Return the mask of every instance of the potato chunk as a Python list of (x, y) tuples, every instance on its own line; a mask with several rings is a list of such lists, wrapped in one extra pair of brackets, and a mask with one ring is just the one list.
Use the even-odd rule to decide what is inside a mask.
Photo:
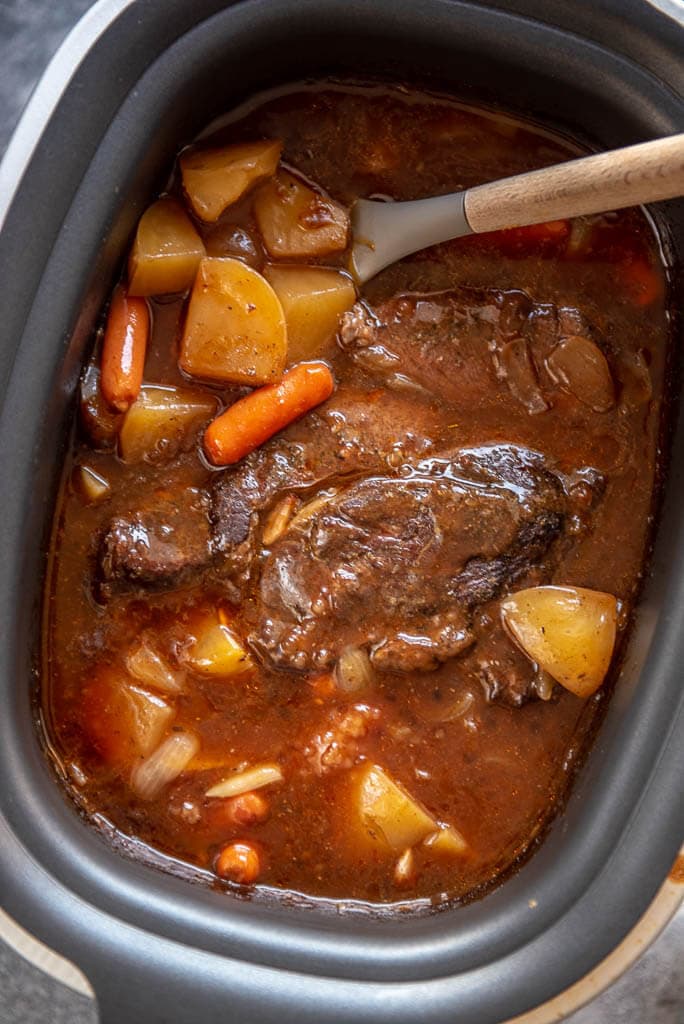
[(336, 346), (334, 340), (340, 315), (355, 303), (356, 295), (353, 283), (347, 275), (328, 268), (268, 265), (264, 270), (264, 275), (272, 285), (282, 305), (286, 321), (288, 341), (287, 362), (292, 363), (324, 357), (331, 354)]
[(282, 141), (267, 140), (230, 145), (220, 148), (188, 151), (181, 156), (179, 161), (184, 189), (195, 214), (205, 221), (216, 221), (226, 207), (235, 202), (254, 184), (275, 172), (282, 152)]
[(108, 481), (91, 467), (83, 464), (76, 467), (73, 477), (74, 484), (87, 504), (97, 504), (107, 499), (111, 493), (111, 487)]
[(369, 764), (362, 769), (356, 781), (354, 801), (360, 821), (369, 839), (399, 853), (424, 839), (438, 828), (437, 823), (417, 801), (380, 766)]
[(268, 252), (273, 256), (283, 258), (294, 258), (325, 255), (342, 251), (347, 247), (349, 235), (349, 217), (347, 211), (338, 204), (315, 191), (288, 172), (281, 171), (275, 178), (263, 185), (255, 196), (254, 210), (258, 226)]
[(449, 857), (457, 856), (458, 857), (464, 854), (468, 851), (468, 845), (459, 831), (451, 826), (440, 826), (437, 831), (428, 836), (424, 841), (424, 845), (434, 853), (442, 854)]
[(175, 712), (160, 696), (148, 692), (134, 685), (128, 685), (123, 688), (125, 700), (128, 705), (133, 741), (139, 753), (144, 756), (148, 755), (157, 745), (164, 733), (175, 717)]
[(128, 266), (128, 294), (135, 296), (150, 296), (184, 291), (192, 285), (200, 260), (205, 256), (205, 247), (190, 219), (180, 203), (170, 197), (164, 197), (150, 206), (140, 219)]
[(102, 758), (107, 762), (118, 767), (122, 767), (139, 757), (147, 756), (158, 744), (175, 717), (175, 710), (159, 695), (150, 693), (133, 683), (125, 674), (107, 666), (102, 666), (97, 670), (89, 683), (84, 687), (81, 698), (81, 722), (86, 734)]
[(230, 384), (261, 385), (278, 379), (286, 366), (287, 338), (284, 312), (276, 293), (263, 276), (240, 261), (232, 258), (207, 258), (201, 262), (191, 297), (181, 345), (180, 367), (190, 375)]
[(216, 415), (218, 401), (210, 395), (190, 388), (143, 385), (137, 399), (126, 414), (119, 434), (119, 449), (122, 459), (127, 462), (138, 462), (145, 458), (166, 455), (170, 456), (191, 439), (196, 431)]
[(200, 748), (200, 742), (195, 734), (181, 730), (173, 732), (148, 756), (136, 764), (131, 775), (131, 789), (142, 799), (152, 799), (160, 793), (162, 789), (177, 778), (186, 768)]
[(185, 660), (191, 669), (200, 674), (208, 676), (232, 678), (241, 675), (254, 666), (248, 652), (241, 642), (232, 632), (228, 626), (210, 616), (198, 624), (194, 631), (194, 641), (185, 654)]
[(617, 601), (613, 595), (577, 587), (542, 586), (523, 590), (505, 599), (501, 605), (503, 622), (525, 653), (564, 687), (580, 697), (588, 697), (601, 686), (609, 667), (615, 643), (617, 616)]

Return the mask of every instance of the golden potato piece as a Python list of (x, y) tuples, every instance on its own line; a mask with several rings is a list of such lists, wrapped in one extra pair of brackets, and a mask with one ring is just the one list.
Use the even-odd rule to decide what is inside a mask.
[(332, 353), (335, 347), (335, 336), (340, 315), (352, 306), (357, 298), (353, 282), (346, 274), (329, 268), (268, 265), (264, 270), (264, 275), (272, 285), (282, 305), (287, 325), (288, 345), (287, 362), (292, 363), (324, 357)]
[(175, 711), (160, 697), (134, 685), (122, 686), (123, 700), (127, 701), (129, 709), (130, 726), (136, 747), (143, 756), (150, 754), (158, 744), (166, 730), (175, 717)]
[(278, 380), (286, 365), (287, 341), (285, 317), (277, 294), (263, 276), (239, 260), (231, 258), (207, 258), (201, 261), (191, 296), (181, 344), (180, 366), (189, 375), (227, 383), (255, 386)]
[(218, 677), (235, 677), (251, 669), (253, 664), (248, 652), (239, 640), (227, 626), (212, 618), (207, 618), (195, 631), (194, 641), (185, 655), (185, 661), (193, 670), (203, 675)]
[(171, 456), (191, 438), (194, 432), (207, 423), (217, 413), (218, 401), (210, 395), (190, 388), (143, 385), (137, 399), (125, 415), (119, 435), (119, 452), (124, 462), (138, 462), (146, 457)]
[(87, 504), (97, 504), (107, 499), (111, 493), (111, 486), (105, 477), (101, 475), (89, 466), (83, 464), (76, 467), (73, 477), (73, 482)]
[(152, 753), (175, 718), (175, 711), (165, 699), (136, 685), (113, 667), (104, 665), (96, 668), (90, 680), (86, 682), (80, 697), (80, 720), (86, 736), (103, 759), (110, 764), (119, 766)]
[(268, 140), (230, 145), (213, 149), (196, 149), (182, 154), (179, 160), (184, 190), (196, 215), (204, 221), (214, 222), (228, 206), (236, 201), (254, 184), (275, 172), (282, 152), (282, 142), (275, 140)]
[(369, 839), (399, 853), (419, 842), (438, 828), (437, 823), (421, 805), (380, 766), (369, 764), (362, 769), (356, 780), (354, 802), (360, 821)]
[(200, 260), (205, 256), (205, 247), (190, 218), (179, 202), (170, 197), (164, 197), (150, 206), (140, 219), (128, 266), (129, 294), (135, 296), (151, 296), (184, 291), (192, 285)]
[(342, 251), (347, 247), (349, 235), (349, 217), (347, 211), (337, 203), (315, 191), (288, 172), (281, 171), (277, 176), (263, 185), (256, 194), (254, 201), (254, 210), (258, 226), (267, 250), (273, 257), (292, 258), (320, 256)]
[(441, 854), (450, 857), (457, 856), (461, 856), (468, 851), (468, 845), (459, 831), (451, 826), (440, 826), (437, 830), (430, 835), (424, 840), (424, 844), (431, 852)]
[(578, 587), (544, 586), (522, 590), (501, 602), (503, 623), (526, 654), (567, 689), (580, 697), (588, 697), (601, 686), (610, 665), (616, 637), (617, 601), (613, 595)]

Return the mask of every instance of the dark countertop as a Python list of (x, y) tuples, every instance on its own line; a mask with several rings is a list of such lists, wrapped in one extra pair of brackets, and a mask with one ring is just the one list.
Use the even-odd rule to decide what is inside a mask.
[[(4, 151), (12, 131), (37, 79), (68, 30), (91, 5), (92, 0), (0, 0), (0, 154)], [(684, 1024), (684, 906), (646, 954), (616, 983), (601, 996), (567, 1020), (567, 1024)], [(96, 1024), (97, 1014), (92, 1002), (59, 984), (28, 963), (0, 940), (0, 1024)]]

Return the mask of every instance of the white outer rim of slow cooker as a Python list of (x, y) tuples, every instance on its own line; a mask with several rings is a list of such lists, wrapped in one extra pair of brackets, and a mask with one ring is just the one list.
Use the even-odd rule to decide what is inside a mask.
[(27, 104), (0, 163), (0, 231), (6, 217), (35, 150), (53, 113), (75, 73), (98, 39), (111, 24), (134, 0), (98, 0), (81, 18), (62, 42), (47, 66)]

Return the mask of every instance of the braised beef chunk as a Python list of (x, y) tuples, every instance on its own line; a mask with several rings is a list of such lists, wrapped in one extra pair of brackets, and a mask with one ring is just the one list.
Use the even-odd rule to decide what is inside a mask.
[(159, 491), (153, 494), (146, 505), (127, 515), (118, 515), (111, 521), (102, 538), (99, 553), (100, 576), (105, 598), (112, 588), (136, 586), (167, 586), (184, 582), (207, 565), (211, 558), (210, 533), (206, 495), (192, 487), (178, 494)]
[(398, 395), (389, 395), (344, 388), (301, 423), (297, 424), (247, 458), (237, 470), (221, 474), (213, 487), (211, 516), (214, 548), (224, 559), (225, 571), (239, 576), (248, 570), (260, 514), (283, 492), (299, 492), (327, 487), (332, 481), (381, 470), (393, 462), (428, 453), (434, 446), (432, 438), (438, 433), (437, 419), (430, 409)]
[(396, 475), (368, 477), (333, 493), (309, 515), (300, 516), (272, 550), (261, 572), (259, 620), (251, 640), (277, 665), (300, 669), (328, 666), (347, 645), (369, 645), (374, 666), (387, 671), (428, 670), (466, 650), (473, 642), (470, 614), (543, 561), (562, 528), (566, 504), (560, 481), (545, 469), (537, 453), (507, 445), (470, 449), (401, 466)]
[(438, 434), (437, 419), (430, 409), (401, 396), (388, 396), (351, 388), (342, 390), (320, 409), (247, 457), (237, 468), (216, 474), (205, 494), (193, 489), (175, 492), (173, 498), (158, 494), (129, 515), (117, 515), (105, 531), (99, 553), (100, 577), (106, 584), (174, 586), (216, 562), (222, 575), (239, 579), (246, 573), (253, 554), (260, 514), (284, 492), (297, 492), (325, 486), (333, 480), (378, 470), (395, 460), (428, 453), (434, 447), (431, 438)]
[(554, 681), (535, 664), (516, 646), (511, 643), (498, 619), (488, 621), (486, 631), (477, 636), (477, 644), (473, 651), (472, 673), (481, 685), (487, 702), (515, 707), (519, 707), (532, 699), (548, 700), (553, 696)]
[(542, 561), (551, 541), (559, 535), (563, 520), (559, 512), (544, 510), (533, 519), (522, 525), (509, 549), (501, 555), (490, 560), (480, 557), (473, 557), (467, 564), (455, 583), (451, 591), (453, 598), (471, 608), (485, 603), (498, 595), (507, 584), (513, 583), (530, 571), (537, 559)]
[(364, 369), (383, 378), (386, 383), (400, 387), (409, 381), (455, 405), (461, 413), (477, 410), (478, 415), (499, 411), (507, 390), (530, 415), (547, 411), (553, 394), (559, 387), (578, 392), (595, 411), (605, 411), (614, 405), (613, 383), (599, 345), (592, 338), (592, 330), (579, 310), (534, 302), (524, 292), (465, 288), (420, 295), (401, 295), (387, 300), (372, 310), (360, 301), (343, 318), (340, 331), (340, 343)]
[[(174, 586), (207, 567), (216, 555), (223, 576), (243, 585), (249, 575), (261, 516), (283, 492), (300, 493), (327, 486), (341, 479), (376, 473), (431, 453), (439, 444), (443, 425), (433, 403), (433, 395), (453, 405), (459, 418), (470, 414), (499, 423), (504, 399), (517, 399), (526, 414), (546, 410), (548, 392), (560, 386), (546, 367), (548, 362), (558, 378), (558, 363), (566, 373), (578, 337), (594, 348), (588, 325), (579, 311), (534, 303), (524, 292), (461, 288), (446, 292), (392, 298), (372, 312), (360, 302), (341, 320), (340, 341), (353, 359), (377, 377), (384, 387), (375, 391), (348, 386), (338, 390), (331, 400), (251, 455), (236, 468), (217, 475), (210, 486), (208, 502), (211, 537), (206, 536), (206, 512), (191, 495), (175, 499), (186, 506), (182, 515), (171, 507), (168, 524), (163, 521), (165, 505), (136, 511), (130, 520), (117, 518), (106, 533), (101, 551), (101, 578), (120, 584)], [(191, 537), (187, 552), (178, 544), (174, 516)], [(511, 579), (509, 562), (488, 565), (487, 571)], [(595, 372), (588, 386), (598, 388)]]
[(116, 515), (105, 531), (99, 551), (99, 575), (106, 585), (116, 582), (118, 587), (146, 585), (174, 586), (206, 568), (215, 561), (220, 572), (239, 581), (247, 573), (254, 550), (260, 516), (284, 492), (303, 492), (327, 486), (331, 481), (380, 470), (404, 459), (428, 454), (434, 447), (434, 438), (439, 436), (438, 418), (430, 408), (403, 396), (349, 388), (339, 390), (330, 401), (243, 460), (236, 468), (215, 474), (206, 492), (175, 490), (172, 498), (158, 493), (129, 514)]

